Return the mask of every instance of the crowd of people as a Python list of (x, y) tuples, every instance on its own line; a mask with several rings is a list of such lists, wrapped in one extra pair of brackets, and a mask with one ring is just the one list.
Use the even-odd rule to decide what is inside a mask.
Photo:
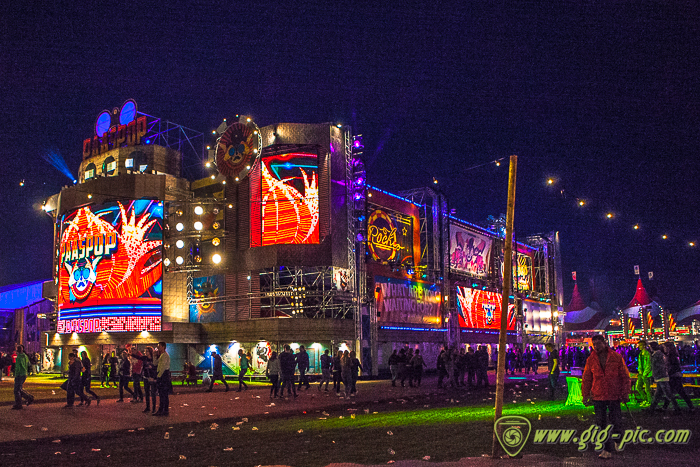
[[(15, 373), (16, 358), (18, 354), (17, 349), (13, 352), (0, 352), (0, 381), (2, 381), (3, 376), (9, 377)], [(41, 356), (37, 351), (32, 353), (25, 353), (28, 359), (28, 366), (27, 368), (28, 376), (40, 374)]]

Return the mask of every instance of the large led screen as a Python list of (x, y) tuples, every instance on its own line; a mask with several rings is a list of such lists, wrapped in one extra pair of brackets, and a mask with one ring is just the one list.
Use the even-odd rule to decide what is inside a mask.
[(438, 286), (413, 281), (396, 279), (379, 276), (375, 276), (375, 297), (379, 322), (423, 324), (435, 326), (441, 324), (440, 313), (440, 292)]
[[(461, 327), (485, 329), (500, 329), (500, 324), (502, 304), (502, 295), (497, 293), (464, 287), (456, 287), (458, 318)], [(508, 308), (507, 325), (507, 330), (515, 330), (516, 318), (514, 305), (509, 304)]]
[(57, 327), (59, 333), (160, 331), (162, 311), (162, 233), (163, 207), (161, 202), (150, 200), (136, 200), (83, 207), (63, 217), (61, 228), (58, 285), (58, 307), (59, 313)]
[(251, 247), (279, 244), (310, 244), (319, 243), (319, 199), (318, 156), (314, 153), (294, 152), (261, 156), (259, 170), (254, 170), (251, 177)]
[(390, 211), (380, 208), (373, 208), (369, 216), (367, 226), (367, 244), (372, 260), (383, 263), (390, 262), (401, 264), (413, 261), (413, 245), (414, 229), (413, 225), (414, 217)]
[(527, 300), (524, 300), (522, 304), (523, 308), (523, 316), (526, 326), (527, 324), (526, 331), (545, 332), (552, 332), (552, 314), (550, 304), (546, 303)]
[(486, 236), (471, 232), (454, 224), (450, 225), (450, 266), (454, 271), (465, 273), (478, 278), (486, 278), (488, 273), (491, 255), (493, 240)]

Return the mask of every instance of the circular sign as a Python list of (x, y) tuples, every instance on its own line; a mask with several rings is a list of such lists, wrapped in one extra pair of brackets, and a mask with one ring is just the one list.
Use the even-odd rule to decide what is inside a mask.
[(104, 111), (100, 113), (96, 121), (95, 127), (95, 131), (97, 136), (101, 137), (110, 129), (111, 125), (111, 115), (108, 110), (104, 110)]
[(383, 262), (395, 260), (398, 256), (398, 254), (403, 248), (397, 241), (397, 229), (389, 214), (381, 209), (376, 209), (370, 216), (368, 220), (368, 233), (367, 244), (374, 260)]
[(253, 122), (243, 123), (239, 122), (233, 124), (226, 129), (217, 142), (216, 153), (216, 162), (219, 172), (226, 177), (243, 179), (242, 178), (246, 177), (254, 164), (262, 149), (262, 141), (258, 127)]

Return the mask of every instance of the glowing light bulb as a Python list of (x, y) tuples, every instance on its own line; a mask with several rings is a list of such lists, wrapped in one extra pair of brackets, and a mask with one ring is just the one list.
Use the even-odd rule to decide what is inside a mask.
[(607, 212), (606, 217), (609, 219), (613, 218), (613, 214), (612, 213), (608, 213)]
[(213, 181), (216, 177), (213, 173), (210, 177)]
[(168, 267), (171, 263), (169, 259), (167, 258), (165, 258), (163, 262), (166, 267)]
[(178, 231), (182, 231), (184, 228), (184, 224), (182, 223), (177, 223), (176, 226), (176, 230)]
[(689, 246), (692, 247), (696, 246), (695, 245), (695, 242), (689, 242)]
[(203, 207), (201, 206), (196, 206), (194, 209), (195, 214), (198, 215), (202, 215), (203, 213)]
[(202, 222), (198, 221), (194, 223), (194, 228), (199, 231), (203, 229), (203, 225)]
[(215, 246), (219, 246), (220, 244), (220, 239), (218, 238), (213, 238), (212, 241), (212, 245)]
[(639, 225), (637, 224), (636, 223), (633, 227), (634, 230), (638, 230), (639, 229)]
[(208, 160), (205, 164), (205, 167), (209, 168), (210, 166), (211, 168), (211, 164)]
[(583, 207), (585, 205), (585, 201), (583, 200), (579, 200), (578, 205), (579, 203), (579, 206)]
[(547, 180), (547, 184), (550, 185), (552, 185), (554, 183), (554, 179), (550, 178)]
[(500, 164), (501, 166), (500, 161), (495, 161), (496, 166), (500, 166)]
[(222, 259), (220, 255), (217, 253), (212, 256), (212, 261), (214, 264), (218, 264), (220, 263)]
[(247, 122), (250, 122), (252, 120), (249, 118), (247, 118)]
[(92, 199), (92, 194), (88, 194), (87, 197), (88, 199)]
[(182, 256), (177, 256), (175, 260), (178, 265), (182, 265), (184, 261), (184, 260)]
[(182, 249), (184, 246), (184, 241), (182, 240), (177, 240), (176, 242), (176, 246), (178, 249)]
[(664, 234), (663, 236), (662, 234), (662, 239), (666, 240), (668, 237), (668, 236)]

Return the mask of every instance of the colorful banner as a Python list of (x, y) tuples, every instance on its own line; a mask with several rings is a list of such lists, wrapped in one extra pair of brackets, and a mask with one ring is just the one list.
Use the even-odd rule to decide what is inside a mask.
[(438, 286), (411, 281), (375, 276), (375, 297), (377, 309), (378, 321), (383, 322), (422, 324), (436, 326), (441, 325), (440, 302), (440, 292)]
[(58, 333), (82, 332), (161, 331), (162, 301), (162, 230), (163, 206), (161, 202), (150, 200), (122, 202), (81, 208), (65, 216), (62, 222), (59, 258), (58, 289)]
[(193, 278), (192, 302), (189, 306), (190, 316), (190, 322), (195, 322), (199, 323), (208, 322), (224, 322), (224, 301), (217, 301), (218, 298), (224, 295), (225, 287), (225, 276), (221, 275), (207, 277)]
[(552, 318), (551, 305), (546, 303), (535, 301), (523, 300), (522, 305), (526, 331), (541, 332), (552, 332)]
[(333, 267), (333, 286), (334, 290), (341, 292), (349, 292), (354, 289), (353, 284), (351, 280), (351, 275), (348, 269)]
[[(487, 329), (500, 329), (502, 295), (497, 293), (476, 289), (458, 286), (456, 290), (458, 317), (460, 327)], [(516, 316), (514, 305), (509, 304), (508, 308), (507, 327), (508, 330), (515, 330)]]
[(319, 243), (319, 201), (318, 156), (314, 153), (288, 153), (273, 155), (262, 155), (259, 169), (252, 174), (251, 187), (251, 247), (279, 244), (312, 244)]
[(454, 224), (450, 224), (450, 268), (455, 271), (465, 273), (478, 278), (486, 278), (489, 269), (493, 239), (483, 235), (471, 232)]
[(414, 217), (388, 211), (384, 209), (375, 208), (371, 212), (368, 219), (367, 245), (372, 259), (378, 262), (390, 262), (399, 264), (412, 262), (413, 258)]
[(518, 252), (518, 254), (514, 255), (514, 263), (513, 265), (514, 279), (513, 290), (520, 292), (528, 292), (533, 290), (533, 258), (529, 255)]

